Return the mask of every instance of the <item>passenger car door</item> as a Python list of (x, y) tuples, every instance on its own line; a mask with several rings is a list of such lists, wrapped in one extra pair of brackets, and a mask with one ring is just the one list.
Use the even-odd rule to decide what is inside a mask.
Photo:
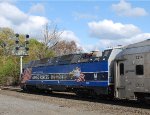
[(125, 91), (125, 86), (126, 82), (125, 78), (126, 80), (125, 75), (124, 66), (125, 68), (124, 63), (123, 61), (118, 61), (120, 62), (116, 63), (117, 64), (116, 71), (115, 83), (116, 93), (116, 97), (121, 99), (124, 98), (125, 98), (126, 92)]

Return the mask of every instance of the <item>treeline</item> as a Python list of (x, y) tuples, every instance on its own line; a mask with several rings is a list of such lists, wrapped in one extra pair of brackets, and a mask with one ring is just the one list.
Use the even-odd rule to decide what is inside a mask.
[[(52, 57), (56, 56), (69, 54), (72, 53), (76, 53), (82, 51), (82, 49), (76, 46), (78, 45), (73, 41), (67, 41), (61, 40), (61, 34), (64, 32), (59, 32), (57, 28), (56, 27), (50, 28), (49, 27), (47, 24), (44, 29), (43, 34), (39, 42), (36, 38), (29, 38), (29, 43), (28, 48), (29, 46), (28, 56), (24, 56), (23, 59), (23, 63), (26, 63), (32, 60), (35, 60), (43, 58)], [(16, 46), (15, 41), (16, 39), (15, 34), (16, 34), (12, 29), (8, 28), (0, 28), (0, 70), (0, 85), (17, 85), (19, 82), (20, 60), (19, 56), (16, 56), (12, 53)], [(19, 42), (23, 43), (25, 38), (23, 37), (26, 35), (20, 34), (19, 41)]]

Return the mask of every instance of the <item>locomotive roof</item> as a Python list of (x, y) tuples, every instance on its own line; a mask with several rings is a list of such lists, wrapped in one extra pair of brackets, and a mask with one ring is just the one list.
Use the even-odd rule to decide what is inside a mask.
[(112, 50), (113, 49), (109, 50), (105, 50), (101, 53), (97, 55), (96, 56), (97, 52), (95, 53), (96, 52), (88, 53), (72, 54), (66, 55), (55, 57), (50, 58), (46, 58), (38, 60), (31, 61), (27, 64), (26, 65), (25, 63), (23, 68), (32, 67), (42, 66), (53, 65), (65, 65), (78, 63), (93, 62), (97, 61), (108, 60), (109, 57)]
[(117, 59), (123, 58), (121, 57), (125, 55), (136, 54), (141, 53), (150, 52), (150, 39), (146, 40), (144, 40), (144, 41), (132, 44), (129, 45), (124, 47), (122, 52), (121, 52), (116, 56), (116, 60)]

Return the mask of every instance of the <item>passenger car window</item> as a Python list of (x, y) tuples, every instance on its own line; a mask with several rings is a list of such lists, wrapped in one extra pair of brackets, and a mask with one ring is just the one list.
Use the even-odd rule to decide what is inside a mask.
[(142, 65), (136, 65), (136, 75), (143, 75), (144, 73), (144, 66)]
[(122, 63), (120, 63), (119, 67), (120, 65), (120, 75), (124, 75), (124, 64)]

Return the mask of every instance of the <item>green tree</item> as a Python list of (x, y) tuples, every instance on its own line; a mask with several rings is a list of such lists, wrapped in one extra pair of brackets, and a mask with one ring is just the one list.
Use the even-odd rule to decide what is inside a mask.
[(11, 55), (12, 49), (14, 46), (14, 42), (13, 37), (14, 39), (14, 33), (12, 29), (8, 28), (0, 28), (0, 64), (1, 62), (0, 71), (0, 84), (9, 84), (10, 82), (13, 83), (17, 81), (18, 77), (19, 73), (18, 75), (19, 70), (18, 63), (19, 62), (17, 58)]
[(18, 81), (19, 71), (19, 65), (18, 67), (19, 63), (18, 65), (19, 60), (15, 57), (9, 56), (10, 57), (6, 56), (8, 57), (4, 56), (1, 56), (0, 59), (1, 66), (0, 67), (0, 84), (4, 84), (3, 85), (7, 84), (7, 85), (11, 83), (12, 84), (16, 83)]
[(28, 62), (32, 60), (35, 60), (48, 57), (53, 57), (54, 56), (54, 52), (51, 50), (46, 50), (45, 52), (45, 44), (44, 44), (41, 42), (37, 41), (37, 40), (32, 38), (32, 39), (29, 40), (29, 49), (30, 49), (28, 53), (29, 55), (25, 57), (25, 58), (24, 62)]

